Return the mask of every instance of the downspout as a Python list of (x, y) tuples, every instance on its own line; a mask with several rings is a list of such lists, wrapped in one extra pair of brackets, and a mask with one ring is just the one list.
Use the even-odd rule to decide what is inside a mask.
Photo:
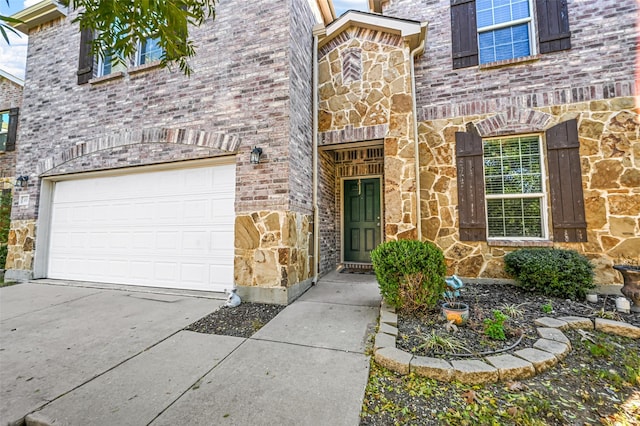
[(319, 277), (320, 247), (318, 196), (318, 135), (318, 90), (318, 39), (320, 35), (324, 34), (325, 28), (321, 23), (313, 27), (313, 50), (312, 55), (313, 59), (312, 94), (312, 131), (313, 151), (312, 155), (313, 169), (313, 185), (312, 192), (313, 214), (314, 253), (313, 272), (313, 284), (317, 284)]
[(422, 41), (419, 46), (412, 50), (410, 54), (410, 67), (411, 79), (412, 101), (414, 130), (415, 156), (415, 162), (416, 198), (416, 221), (418, 241), (422, 241), (421, 210), (421, 192), (419, 166), (420, 165), (419, 152), (418, 122), (417, 111), (417, 98), (415, 80), (414, 57), (422, 54), (425, 51), (427, 22), (421, 22), (421, 35)]

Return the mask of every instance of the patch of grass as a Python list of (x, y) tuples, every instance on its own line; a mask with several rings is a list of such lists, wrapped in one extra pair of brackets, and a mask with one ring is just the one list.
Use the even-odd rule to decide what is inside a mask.
[(503, 304), (499, 309), (511, 318), (522, 318), (524, 314), (524, 310), (520, 308), (525, 304)]

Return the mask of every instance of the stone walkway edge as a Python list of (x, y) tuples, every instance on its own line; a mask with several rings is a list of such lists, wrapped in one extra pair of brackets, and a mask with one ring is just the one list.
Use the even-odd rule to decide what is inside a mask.
[(458, 381), (465, 384), (479, 384), (530, 378), (551, 368), (571, 352), (571, 343), (561, 330), (573, 329), (594, 330), (640, 340), (640, 328), (623, 322), (597, 318), (593, 321), (589, 318), (569, 316), (557, 318), (543, 317), (534, 320), (540, 339), (536, 341), (532, 347), (519, 350), (510, 355), (498, 354), (478, 359), (447, 360), (439, 358), (413, 355), (396, 347), (396, 339), (398, 334), (396, 310), (383, 301), (381, 305), (379, 327), (374, 342), (374, 360), (380, 365), (403, 375), (413, 372), (418, 375), (442, 381)]

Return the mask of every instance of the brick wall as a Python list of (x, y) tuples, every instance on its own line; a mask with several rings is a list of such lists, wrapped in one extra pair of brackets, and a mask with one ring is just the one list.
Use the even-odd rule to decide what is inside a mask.
[(301, 0), (291, 0), (290, 63), (291, 68), (290, 73), (291, 84), (290, 99), (291, 105), (289, 154), (290, 168), (289, 185), (290, 209), (308, 214), (312, 213), (312, 153), (313, 149), (312, 138), (312, 88), (313, 56), (312, 29), (315, 22), (308, 2)]
[[(293, 164), (289, 150), (290, 142), (298, 150), (293, 157), (301, 158), (308, 145), (310, 159), (310, 58), (310, 45), (305, 49), (304, 31), (310, 32), (311, 11), (303, 0), (292, 0), (293, 7), (278, 6), (262, 0), (237, 4), (224, 0), (217, 5), (217, 18), (192, 31), (192, 36), (198, 46), (197, 57), (190, 61), (194, 74), (189, 78), (178, 71), (145, 66), (138, 72), (129, 72), (120, 77), (78, 85), (76, 76), (80, 36), (71, 16), (32, 30), (28, 50), (25, 100), (21, 114), (20, 151), (17, 168), (31, 175), (29, 189), (32, 200), (37, 200), (39, 188), (36, 171), (37, 160), (55, 155), (76, 145), (121, 132), (152, 128), (179, 128), (218, 133), (238, 139), (236, 211), (287, 210), (294, 200), (299, 206), (310, 197), (310, 185), (303, 176), (291, 176), (290, 171)], [(186, 145), (162, 146), (152, 143), (94, 153), (63, 165), (66, 173), (183, 160), (229, 154), (224, 152)], [(36, 204), (32, 202), (29, 208), (14, 209), (14, 219), (37, 218)], [(249, 164), (249, 153), (254, 146), (262, 147), (264, 154), (259, 166)], [(291, 66), (293, 55), (301, 62)], [(296, 194), (289, 193), (295, 185)]]
[(538, 107), (633, 95), (635, 82), (634, 69), (637, 31), (635, 17), (638, 12), (638, 3), (633, 0), (605, 0), (594, 2), (568, 0), (568, 7), (572, 46), (570, 50), (540, 55), (540, 59), (523, 64), (481, 70), (477, 67), (452, 70), (451, 44), (450, 0), (392, 0), (385, 4), (384, 15), (399, 17), (429, 22), (425, 52), (416, 62), (416, 85), (419, 120), (429, 120), (464, 115), (489, 113), (508, 105)]
[(319, 179), (318, 202), (321, 207), (319, 210), (320, 252), (320, 266), (319, 270), (321, 274), (327, 273), (334, 269), (340, 260), (339, 250), (338, 248), (339, 242), (337, 237), (340, 235), (339, 226), (335, 225), (339, 220), (339, 212), (338, 208), (339, 194), (336, 190), (338, 180), (335, 174), (335, 164), (334, 153), (331, 151), (319, 151)]
[[(7, 79), (0, 77), (0, 111), (5, 111), (11, 108), (20, 107), (22, 103), (22, 87)], [(16, 155), (15, 151), (5, 152), (0, 150), (0, 178), (13, 178), (16, 173), (15, 162)], [(3, 186), (1, 185), (0, 186), (0, 190)]]

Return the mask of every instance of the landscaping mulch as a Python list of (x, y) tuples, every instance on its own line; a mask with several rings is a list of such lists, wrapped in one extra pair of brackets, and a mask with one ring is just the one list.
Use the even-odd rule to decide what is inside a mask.
[(193, 331), (201, 333), (231, 336), (249, 338), (278, 314), (286, 306), (268, 304), (243, 302), (235, 308), (223, 306), (218, 310), (189, 325), (185, 330)]
[[(470, 317), (468, 323), (453, 332), (447, 330), (445, 326), (446, 322), (441, 316), (439, 308), (424, 312), (409, 313), (400, 311), (398, 317), (399, 334), (396, 347), (418, 355), (446, 358), (451, 358), (452, 353), (459, 354), (458, 358), (482, 355), (488, 356), (490, 352), (505, 354), (512, 353), (525, 347), (531, 347), (539, 337), (536, 330), (535, 319), (546, 316), (556, 318), (564, 316), (576, 316), (594, 319), (599, 317), (627, 322), (640, 327), (640, 314), (616, 312), (614, 296), (600, 296), (598, 303), (579, 302), (529, 293), (518, 287), (506, 284), (468, 284), (463, 290), (459, 300), (470, 306)], [(484, 334), (484, 323), (486, 319), (493, 320), (493, 310), (500, 310), (510, 318), (505, 322), (506, 341), (493, 340)], [(434, 333), (460, 345), (456, 350), (429, 349), (426, 345)]]
[[(372, 360), (370, 378), (366, 390), (361, 417), (361, 425), (621, 425), (640, 425), (640, 341), (589, 330), (588, 340), (577, 329), (563, 332), (571, 340), (572, 350), (563, 361), (540, 375), (522, 381), (476, 385), (441, 382), (412, 374), (404, 376), (378, 366)], [(615, 312), (615, 297), (601, 297), (598, 303), (577, 302), (527, 293), (516, 287), (502, 284), (484, 285), (469, 284), (463, 290), (463, 298), (471, 307), (470, 324), (453, 332), (444, 330), (444, 320), (439, 320), (437, 312), (410, 314), (399, 312), (398, 320), (399, 332), (397, 345), (407, 352), (453, 359), (451, 355), (437, 354), (418, 347), (425, 343), (425, 336), (434, 332), (456, 337), (469, 352), (482, 352), (507, 346), (513, 343), (514, 336), (523, 333), (522, 343), (514, 350), (530, 347), (537, 338), (533, 320), (540, 317), (578, 316), (591, 318), (604, 317), (640, 326), (640, 314), (623, 314)], [(482, 334), (483, 319), (491, 317), (494, 309), (509, 311), (509, 307), (517, 307), (521, 315), (509, 319), (505, 324), (512, 334), (509, 340), (502, 342), (491, 341)]]

